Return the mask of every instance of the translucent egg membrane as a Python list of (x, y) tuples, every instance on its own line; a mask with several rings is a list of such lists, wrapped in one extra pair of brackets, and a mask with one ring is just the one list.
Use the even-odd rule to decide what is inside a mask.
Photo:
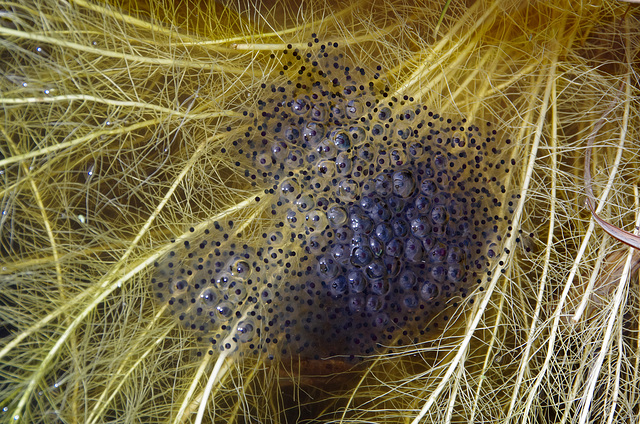
[(246, 243), (233, 221), (217, 222), (190, 240), (176, 245), (166, 258), (158, 262), (152, 282), (155, 297), (210, 350), (238, 350), (243, 354), (266, 354), (270, 357), (324, 358), (334, 355), (360, 356), (380, 352), (391, 346), (410, 345), (439, 336), (456, 307), (487, 280), (504, 236), (508, 235), (513, 202), (503, 182), (514, 163), (507, 153), (511, 142), (485, 122), (474, 124), (462, 118), (446, 118), (410, 97), (390, 93), (378, 70), (363, 69), (350, 62), (337, 44), (319, 45), (317, 38), (307, 51), (292, 50), (284, 54), (291, 59), (284, 70), (296, 70), (299, 78), (264, 87), (255, 110), (246, 111), (247, 129), (232, 142), (239, 159), (233, 166), (265, 193), (255, 201), (269, 203), (264, 221), (269, 223), (258, 243)]

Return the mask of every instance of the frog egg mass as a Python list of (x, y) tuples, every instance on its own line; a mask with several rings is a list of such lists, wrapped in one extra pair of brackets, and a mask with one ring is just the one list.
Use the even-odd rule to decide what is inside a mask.
[[(247, 124), (240, 130), (229, 127), (234, 153), (222, 148), (221, 154), (235, 154), (231, 167), (261, 192), (255, 203), (266, 206), (260, 218), (264, 232), (258, 237), (244, 239), (239, 222), (222, 219), (188, 241), (177, 242), (168, 255), (154, 266), (153, 290), (156, 298), (210, 350), (228, 350), (279, 357), (325, 358), (334, 355), (360, 356), (380, 352), (389, 347), (415, 344), (438, 335), (462, 300), (486, 281), (509, 230), (512, 201), (502, 180), (515, 162), (508, 156), (510, 141), (500, 137), (490, 124), (475, 125), (463, 119), (446, 119), (410, 97), (391, 93), (379, 69), (370, 70), (350, 64), (337, 44), (319, 45), (317, 40), (307, 51), (290, 48), (284, 55), (285, 64), (278, 83), (264, 84), (254, 110), (245, 112)], [(285, 71), (296, 76), (286, 80)]]

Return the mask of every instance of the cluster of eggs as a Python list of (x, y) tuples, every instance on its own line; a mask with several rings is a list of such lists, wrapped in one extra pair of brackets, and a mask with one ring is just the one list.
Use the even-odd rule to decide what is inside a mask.
[(193, 329), (210, 349), (322, 358), (334, 355), (364, 355), (379, 351), (379, 347), (417, 343), (444, 326), (450, 310), (486, 279), (508, 226), (512, 205), (501, 178), (513, 163), (501, 150), (510, 142), (500, 139), (489, 123), (481, 129), (463, 120), (455, 123), (428, 110), (408, 96), (394, 97), (382, 83), (378, 72), (370, 73), (359, 67), (349, 68), (337, 45), (321, 46), (303, 56), (297, 49), (285, 70), (297, 67), (298, 80), (263, 86), (265, 96), (247, 116), (251, 122), (233, 139), (235, 169), (265, 193), (255, 200), (266, 206), (263, 219), (267, 228), (259, 242), (247, 243), (234, 230), (234, 222), (216, 222), (211, 228), (174, 248), (166, 258), (157, 263), (152, 285), (156, 296), (185, 327)]

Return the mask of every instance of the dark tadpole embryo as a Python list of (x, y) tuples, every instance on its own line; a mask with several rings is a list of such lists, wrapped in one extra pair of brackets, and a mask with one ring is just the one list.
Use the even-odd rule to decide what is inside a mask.
[(236, 350), (242, 354), (266, 354), (271, 357), (297, 356), (316, 359), (336, 355), (358, 356), (381, 352), (387, 346), (408, 345), (433, 338), (449, 319), (448, 312), (485, 281), (499, 250), (513, 207), (503, 182), (514, 160), (506, 157), (510, 143), (485, 122), (480, 126), (441, 117), (407, 96), (392, 96), (378, 72), (349, 66), (337, 45), (315, 45), (306, 53), (294, 49), (286, 69), (298, 69), (297, 78), (263, 86), (263, 94), (241, 131), (232, 131), (235, 168), (264, 193), (255, 204), (269, 203), (261, 219), (267, 223), (261, 238), (252, 244), (237, 237), (238, 222), (221, 221), (186, 242), (180, 241), (154, 268), (153, 295), (210, 350)]

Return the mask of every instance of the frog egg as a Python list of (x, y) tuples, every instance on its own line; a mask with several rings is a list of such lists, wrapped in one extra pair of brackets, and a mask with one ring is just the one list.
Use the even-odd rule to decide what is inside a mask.
[(303, 358), (325, 358), (334, 355), (358, 356), (376, 353), (388, 346), (423, 342), (427, 323), (436, 319), (478, 284), (482, 284), (500, 250), (501, 232), (508, 227), (510, 209), (502, 210), (504, 185), (500, 181), (508, 165), (501, 159), (495, 135), (470, 126), (466, 135), (460, 123), (454, 126), (406, 97), (402, 103), (368, 82), (374, 77), (325, 46), (307, 52), (295, 51), (289, 61), (297, 61), (310, 71), (279, 85), (275, 82), (267, 88), (246, 123), (247, 132), (233, 141), (240, 155), (250, 159), (236, 162), (239, 174), (251, 177), (250, 184), (266, 194), (255, 200), (269, 212), (255, 221), (258, 237), (253, 237), (254, 223), (241, 239), (231, 224), (215, 224), (202, 242), (179, 247), (157, 264), (153, 282), (154, 295), (180, 322), (181, 327), (196, 329), (205, 340), (236, 340), (219, 348), (278, 358), (297, 355)]
[(393, 189), (393, 183), (392, 179), (390, 175), (386, 173), (382, 173), (377, 176), (374, 180), (375, 187), (375, 191), (378, 195), (383, 196), (387, 196), (391, 194)]
[(304, 157), (302, 151), (298, 149), (289, 150), (286, 157), (284, 161), (285, 167), (290, 169), (294, 169), (298, 167), (303, 165), (304, 161)]
[(415, 111), (411, 109), (405, 109), (403, 112), (398, 115), (398, 119), (401, 121), (409, 122), (413, 121), (416, 115)]
[(408, 295), (403, 296), (402, 301), (402, 307), (408, 310), (418, 309), (419, 305), (419, 301), (417, 296), (412, 294)]
[(295, 228), (299, 226), (300, 222), (299, 215), (296, 211), (290, 209), (285, 213), (285, 218), (287, 222), (291, 228)]
[(380, 296), (374, 295), (370, 295), (366, 297), (365, 302), (365, 311), (368, 312), (378, 312), (382, 310), (383, 308), (383, 302)]
[(295, 124), (292, 124), (285, 127), (284, 134), (284, 139), (288, 142), (294, 142), (299, 139), (300, 135), (300, 131), (299, 127)]
[(422, 142), (411, 142), (407, 150), (410, 157), (414, 159), (421, 159), (424, 154), (424, 143)]
[(373, 252), (371, 250), (368, 246), (360, 246), (355, 248), (354, 248), (350, 256), (350, 261), (351, 265), (359, 268), (367, 266), (374, 258)]
[(378, 121), (388, 121), (392, 116), (391, 110), (387, 107), (383, 107), (378, 110), (377, 117)]
[(378, 278), (371, 281), (369, 287), (370, 293), (377, 295), (384, 296), (389, 292), (390, 288), (390, 284), (388, 279), (384, 278)]
[(426, 217), (424, 216), (420, 216), (410, 221), (411, 234), (416, 237), (421, 239), (427, 237), (431, 232), (431, 227)]
[(449, 265), (447, 275), (447, 280), (452, 283), (456, 283), (462, 281), (465, 275), (465, 271), (463, 267), (459, 264), (452, 264), (454, 265)]
[(365, 276), (371, 280), (376, 280), (380, 279), (384, 277), (386, 272), (386, 267), (384, 263), (378, 259), (373, 259), (365, 268)]
[(419, 214), (426, 214), (430, 212), (432, 208), (431, 204), (431, 200), (427, 197), (423, 196), (418, 196), (420, 197), (417, 197), (414, 203), (416, 209)]
[(353, 236), (353, 231), (347, 226), (343, 226), (343, 227), (336, 229), (334, 235), (335, 233), (335, 239), (339, 242), (346, 243), (350, 242)]
[(377, 200), (370, 210), (369, 215), (374, 221), (379, 222), (381, 221), (386, 222), (392, 217), (392, 212), (387, 206), (386, 202), (375, 199)]
[(383, 126), (379, 124), (374, 124), (376, 125), (373, 125), (370, 131), (373, 140), (379, 139), (383, 137), (385, 133), (385, 130)]
[(391, 161), (391, 164), (395, 166), (402, 166), (406, 161), (406, 155), (404, 151), (404, 149), (398, 148), (394, 148), (389, 152), (389, 156)]
[(227, 286), (231, 281), (235, 280), (235, 279), (230, 272), (222, 271), (224, 272), (222, 272), (216, 276), (215, 282), (215, 286), (220, 289), (221, 289)]
[(345, 106), (341, 99), (338, 103), (331, 104), (330, 108), (332, 116), (333, 119), (337, 118), (341, 119), (346, 117), (346, 115)]
[(429, 258), (432, 263), (443, 263), (447, 256), (447, 247), (441, 242), (437, 242), (431, 249), (429, 252)]
[(406, 220), (405, 220), (401, 218), (397, 218), (393, 220), (391, 225), (395, 236), (398, 237), (405, 237), (409, 232), (409, 225)]
[(385, 254), (391, 257), (399, 258), (403, 255), (404, 251), (404, 244), (401, 238), (395, 238), (388, 242), (385, 246)]
[(359, 294), (354, 294), (356, 295), (350, 295), (348, 299), (348, 308), (350, 312), (354, 313), (358, 313), (363, 311), (365, 307), (365, 298), (363, 295)]
[(421, 241), (413, 237), (408, 237), (405, 242), (404, 254), (406, 259), (411, 262), (418, 263), (422, 262), (424, 257), (424, 251), (423, 246)]
[(374, 256), (379, 257), (383, 255), (385, 250), (384, 242), (380, 241), (377, 237), (371, 237), (369, 240), (369, 247), (371, 250)]
[(357, 212), (355, 209), (350, 215), (350, 226), (353, 231), (365, 234), (369, 234), (372, 231), (374, 223), (367, 215)]
[(289, 152), (289, 148), (287, 143), (283, 141), (275, 141), (271, 147), (271, 153), (273, 157), (277, 163), (284, 161), (287, 156)]
[(440, 283), (444, 282), (447, 276), (447, 270), (444, 266), (438, 265), (431, 267), (431, 276), (433, 280), (434, 281)]
[(464, 251), (460, 248), (455, 246), (448, 248), (446, 262), (450, 264), (463, 264), (465, 261), (466, 255)]
[(388, 222), (382, 222), (376, 225), (374, 234), (378, 239), (384, 243), (390, 242), (394, 235), (393, 230), (391, 226)]
[(176, 279), (170, 283), (170, 287), (169, 291), (172, 295), (177, 296), (187, 293), (188, 290), (190, 286), (189, 285), (187, 281), (183, 279)]

